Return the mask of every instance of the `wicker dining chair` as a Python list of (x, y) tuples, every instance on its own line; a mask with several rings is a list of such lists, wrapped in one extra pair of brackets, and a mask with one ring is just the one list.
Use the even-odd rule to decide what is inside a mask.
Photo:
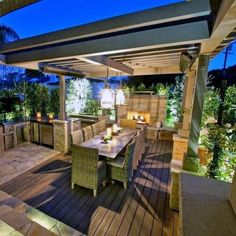
[(99, 122), (98, 122), (94, 124), (92, 124), (92, 127), (93, 135), (98, 135), (101, 131), (100, 132)]
[(75, 184), (83, 187), (88, 188), (93, 190), (93, 194), (96, 198), (99, 185), (103, 184), (103, 186), (105, 186), (107, 179), (107, 169), (106, 162), (104, 161), (99, 161), (99, 153), (98, 149), (92, 148), (83, 147), (76, 145), (72, 145), (72, 165), (71, 186), (73, 190), (75, 185)]
[(78, 130), (73, 132), (72, 132), (70, 136), (71, 140), (71, 144), (79, 145), (80, 144), (85, 141), (84, 140), (84, 139), (82, 130)]
[(146, 140), (147, 130), (147, 125), (146, 125), (142, 127), (140, 133), (141, 137), (141, 141), (142, 149), (141, 150), (142, 154), (145, 154), (146, 148), (146, 142), (147, 138)]
[(132, 164), (133, 171), (137, 169), (139, 164), (139, 160), (141, 160), (142, 154), (142, 145), (141, 140), (142, 142), (141, 132), (138, 132), (136, 136), (134, 138), (136, 144), (135, 145)]
[(136, 129), (137, 120), (136, 122), (136, 120), (126, 119), (120, 119), (120, 126), (123, 128), (129, 128)]
[(108, 168), (108, 174), (109, 178), (113, 181), (116, 180), (122, 182), (125, 189), (127, 189), (128, 183), (132, 178), (132, 172), (133, 174), (132, 167), (132, 162), (134, 151), (135, 146), (135, 142), (133, 142), (127, 145), (127, 147), (125, 157), (121, 156), (116, 157), (114, 161), (109, 161), (107, 162)]
[(105, 130), (106, 128), (106, 120), (104, 119), (98, 122), (99, 132), (101, 132)]
[(82, 129), (83, 131), (84, 142), (85, 141), (86, 141), (92, 138), (93, 137), (93, 133), (92, 128), (91, 126), (88, 126)]

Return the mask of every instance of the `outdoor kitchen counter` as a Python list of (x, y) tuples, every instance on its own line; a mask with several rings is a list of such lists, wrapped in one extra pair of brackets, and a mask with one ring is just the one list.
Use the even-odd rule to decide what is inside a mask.
[(53, 119), (44, 118), (38, 119), (35, 118), (31, 118), (30, 121), (30, 136), (31, 142), (37, 143), (37, 144), (49, 146), (53, 147)]
[(0, 123), (0, 151), (7, 150), (12, 148), (28, 140), (29, 140), (29, 120), (22, 118), (21, 119), (9, 120), (1, 120)]

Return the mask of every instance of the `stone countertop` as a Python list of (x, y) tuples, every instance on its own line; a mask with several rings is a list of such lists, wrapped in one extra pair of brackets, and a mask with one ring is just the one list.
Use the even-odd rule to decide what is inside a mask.
[(0, 125), (11, 125), (20, 123), (25, 122), (27, 122), (31, 120), (28, 118), (21, 118), (19, 119), (5, 120), (0, 120)]
[(35, 118), (31, 118), (30, 121), (31, 122), (42, 124), (47, 125), (53, 125), (53, 120), (55, 119), (48, 119), (47, 117), (43, 117), (39, 119)]

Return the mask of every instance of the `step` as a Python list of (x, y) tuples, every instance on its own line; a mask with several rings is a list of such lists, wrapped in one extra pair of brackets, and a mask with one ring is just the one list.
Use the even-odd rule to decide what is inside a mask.
[[(56, 236), (56, 234), (43, 227), (37, 223), (29, 219), (25, 213), (21, 213), (10, 207), (6, 205), (1, 205), (0, 208), (0, 220), (15, 230), (14, 234), (14, 236), (17, 231), (17, 235), (34, 236), (38, 235), (51, 236)], [(0, 230), (1, 234), (2, 236), (2, 232)], [(11, 234), (13, 233), (12, 231)]]
[(1, 220), (0, 221), (0, 235), (3, 236), (22, 236), (24, 235), (13, 228), (12, 227)]
[[(69, 226), (63, 223), (32, 207), (20, 200), (0, 190), (0, 219), (10, 226), (15, 226), (14, 229), (18, 229), (16, 227), (24, 227), (24, 223), (27, 223), (29, 221), (34, 223), (30, 232), (34, 232), (35, 233), (30, 235), (49, 235), (72, 236), (82, 236), (83, 234)], [(40, 229), (36, 224), (53, 234), (37, 234), (35, 230)], [(9, 212), (14, 211), (15, 217)], [(10, 222), (13, 217), (16, 222)], [(17, 230), (20, 232), (22, 231)], [(0, 233), (1, 236), (3, 235)]]

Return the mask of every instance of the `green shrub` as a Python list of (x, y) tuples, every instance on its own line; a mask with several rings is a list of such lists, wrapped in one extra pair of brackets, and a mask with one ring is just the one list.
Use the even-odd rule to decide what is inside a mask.
[(236, 104), (236, 86), (231, 86), (227, 88), (226, 93), (225, 100), (223, 105), (224, 109), (223, 120), (223, 125), (217, 125), (217, 117), (219, 106), (221, 101), (219, 93), (217, 89), (212, 88), (207, 91), (205, 98), (203, 114), (202, 119), (202, 128), (200, 138), (200, 144), (206, 147), (209, 151), (214, 152), (213, 159), (208, 166), (208, 170), (207, 175), (210, 177), (229, 182), (231, 182), (236, 165), (236, 120), (234, 107)]

